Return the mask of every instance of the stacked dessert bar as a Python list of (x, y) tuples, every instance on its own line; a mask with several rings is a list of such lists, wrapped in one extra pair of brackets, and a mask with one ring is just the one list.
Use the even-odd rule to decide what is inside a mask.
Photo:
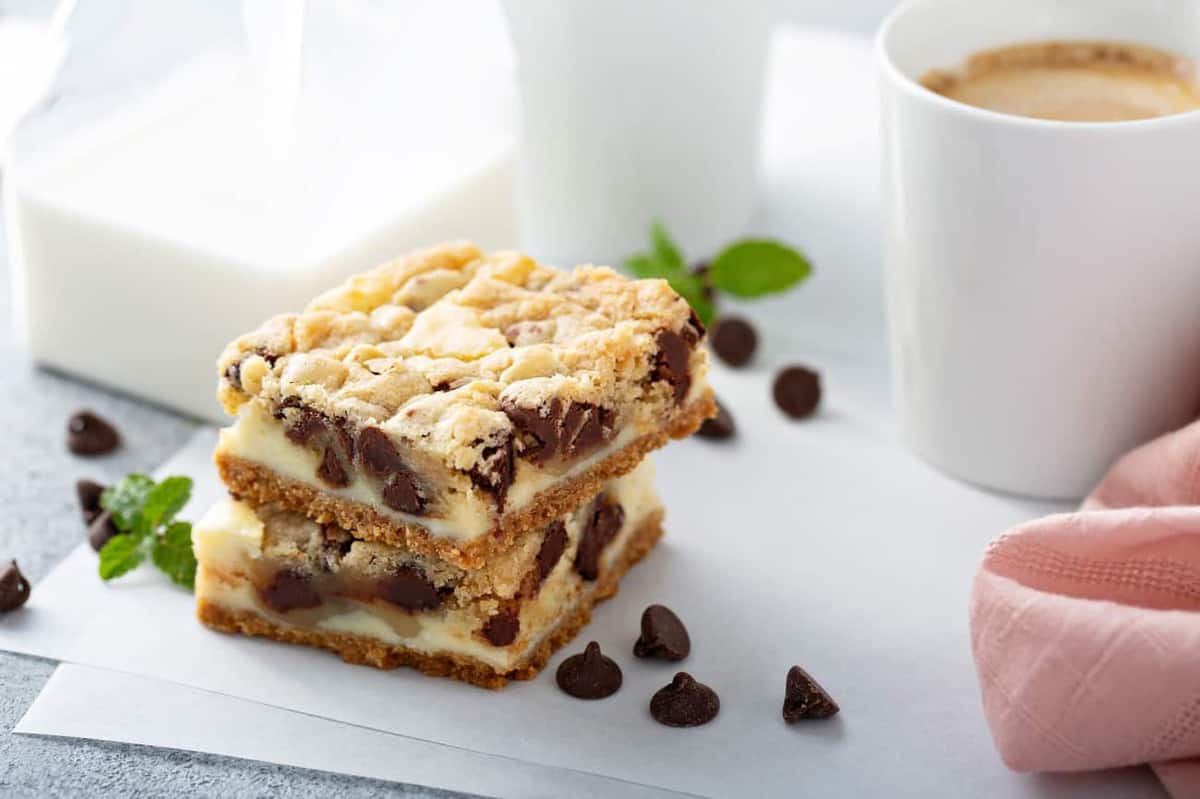
[(302, 313), (278, 316), (231, 344), (220, 358), (220, 400), (236, 421), (221, 434), (215, 460), (231, 497), (209, 511), (194, 530), (199, 618), (210, 627), (328, 648), (349, 661), (387, 668), (404, 665), (490, 687), (531, 676), (588, 621), (593, 604), (615, 592), (619, 578), (659, 539), (662, 515), (646, 453), (694, 430), (716, 410), (706, 376), (704, 329), (685, 302), (661, 280), (629, 280), (608, 268), (586, 266), (563, 272), (516, 253), (484, 253), (467, 243), (420, 251), (353, 278), (312, 302)]

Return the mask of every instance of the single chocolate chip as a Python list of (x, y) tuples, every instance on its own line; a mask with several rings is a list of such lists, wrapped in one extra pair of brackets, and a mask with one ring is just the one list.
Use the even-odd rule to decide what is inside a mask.
[(334, 439), (340, 448), (345, 463), (350, 466), (353, 462), (356, 449), (353, 435), (346, 420), (341, 418), (335, 418), (327, 422), (327, 428), (332, 431)]
[(656, 337), (656, 343), (658, 348), (652, 373), (652, 379), (667, 382), (672, 386), (674, 400), (678, 403), (682, 401), (686, 395), (691, 383), (689, 367), (690, 349), (682, 335), (670, 330), (660, 330)]
[(792, 723), (804, 719), (825, 719), (836, 715), (840, 709), (838, 705), (823, 687), (802, 668), (796, 665), (789, 670), (786, 677), (785, 696), (782, 711), (785, 722)]
[(109, 540), (120, 533), (113, 520), (111, 512), (103, 511), (90, 523), (88, 531), (88, 540), (91, 546), (95, 551), (99, 552)]
[(749, 362), (755, 353), (757, 345), (757, 334), (752, 325), (742, 317), (721, 317), (715, 322), (709, 337), (713, 351), (722, 361), (732, 366), (742, 366)]
[(502, 401), (501, 405), (502, 409), (516, 429), (525, 434), (522, 456), (536, 464), (542, 464), (552, 459), (558, 452), (561, 439), (560, 426), (563, 416), (562, 401), (555, 397), (543, 408), (519, 406), (507, 401)]
[(288, 569), (277, 571), (272, 581), (267, 587), (259, 590), (260, 598), (273, 609), (280, 612), (286, 612), (291, 610), (318, 607), (323, 601), (307, 575)]
[(436, 587), (418, 567), (410, 565), (402, 565), (389, 577), (379, 582), (378, 589), (379, 595), (388, 602), (409, 611), (431, 610), (438, 607), (443, 600)]
[(562, 521), (555, 521), (547, 527), (537, 557), (539, 585), (550, 574), (561, 558), (566, 546), (568, 537), (565, 525)]
[(86, 525), (90, 525), (103, 511), (100, 502), (105, 486), (89, 479), (80, 479), (76, 481), (75, 489), (83, 520)]
[(345, 470), (333, 445), (325, 447), (322, 458), (317, 470), (317, 476), (328, 485), (335, 487), (343, 487), (348, 485), (350, 481), (349, 477)]
[(699, 726), (707, 723), (717, 716), (720, 706), (719, 697), (710, 687), (698, 682), (686, 672), (678, 672), (672, 682), (655, 693), (650, 702), (650, 711), (653, 718), (661, 724), (674, 727), (688, 727)]
[[(312, 438), (325, 430), (325, 419), (322, 414), (310, 408), (301, 408), (292, 421), (285, 429), (285, 435), (294, 443), (302, 446), (307, 444)], [(285, 407), (292, 407), (289, 405), (281, 405), (281, 409)]]
[(368, 427), (359, 432), (358, 443), (359, 457), (365, 471), (376, 478), (382, 479), (406, 467), (390, 437), (378, 427)]
[(577, 427), (572, 427), (572, 434), (567, 437), (564, 423), (564, 439), (567, 443), (563, 449), (567, 454), (578, 457), (594, 449), (611, 438), (615, 421), (615, 411), (586, 403), (574, 403), (571, 410), (582, 409), (581, 420)]
[(424, 497), (411, 473), (405, 470), (391, 476), (382, 491), (382, 498), (385, 505), (390, 508), (409, 514), (419, 515), (424, 512), (426, 503)]
[(679, 661), (687, 657), (690, 652), (690, 638), (684, 625), (675, 613), (665, 606), (654, 604), (646, 608), (641, 619), (641, 634), (634, 646), (634, 655), (643, 658), (656, 658), (671, 661)]
[(583, 653), (570, 656), (561, 663), (556, 672), (556, 680), (561, 690), (574, 697), (582, 699), (600, 699), (610, 696), (620, 688), (623, 680), (622, 672), (617, 663), (603, 654), (597, 642), (591, 641)]
[(821, 396), (821, 386), (819, 373), (798, 365), (785, 368), (776, 376), (773, 386), (773, 394), (776, 405), (787, 415), (797, 419), (804, 418), (812, 414), (819, 404)]
[(483, 634), (491, 644), (498, 647), (507, 646), (515, 640), (519, 632), (520, 626), (518, 614), (510, 609), (499, 613), (489, 618), (483, 629)]
[(80, 411), (70, 417), (68, 424), (68, 434), (67, 441), (68, 447), (73, 454), (89, 456), (105, 454), (115, 449), (120, 444), (120, 437), (117, 431), (109, 422), (89, 411)]
[(514, 457), (512, 434), (505, 432), (501, 443), (483, 448), (480, 461), (468, 474), (473, 483), (481, 490), (491, 495), (496, 503), (498, 510), (503, 510), (507, 493), (514, 479)]
[(241, 377), (240, 372), (241, 362), (237, 361), (229, 365), (225, 370), (224, 375), (226, 380), (232, 388), (238, 391), (242, 391)]
[(594, 580), (598, 578), (600, 554), (616, 535), (624, 521), (624, 511), (621, 505), (601, 494), (595, 500), (581, 536), (576, 554), (575, 565), (577, 572), (586, 580)]
[(717, 410), (717, 415), (704, 421), (697, 432), (700, 437), (716, 440), (721, 440), (733, 437), (737, 431), (732, 415), (722, 403), (716, 400)]
[(21, 573), (15, 560), (11, 560), (0, 572), (0, 613), (6, 613), (17, 609), (24, 605), (31, 595), (31, 587), (29, 582)]

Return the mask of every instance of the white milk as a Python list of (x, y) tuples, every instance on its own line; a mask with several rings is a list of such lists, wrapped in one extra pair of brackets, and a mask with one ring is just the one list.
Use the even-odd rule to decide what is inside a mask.
[[(304, 127), (317, 133), (296, 142), (286, 157), (264, 142), (260, 102), (248, 75), (232, 73), (181, 100), (159, 100), (119, 123), (68, 142), (48, 159), (31, 158), (6, 181), (5, 194), (18, 321), (34, 360), (206, 419), (223, 418), (215, 399), (215, 360), (225, 343), (276, 313), (298, 309), (323, 289), (409, 249), (453, 238), (470, 238), (489, 248), (516, 245), (507, 74), (476, 96), (439, 99), (438, 92), (421, 88), (427, 75), (414, 69), (387, 95), (372, 87), (335, 105), (308, 109), (308, 113), (336, 113), (336, 123)], [(395, 99), (380, 123), (379, 99)]]

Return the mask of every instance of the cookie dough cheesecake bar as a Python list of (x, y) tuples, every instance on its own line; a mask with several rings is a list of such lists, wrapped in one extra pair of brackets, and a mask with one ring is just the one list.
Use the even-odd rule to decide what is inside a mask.
[(220, 358), (220, 400), (236, 421), (221, 434), (215, 462), (232, 495), (255, 506), (277, 505), (350, 532), (359, 541), (380, 543), (465, 570), (479, 569), (529, 531), (540, 530), (584, 506), (609, 481), (633, 470), (649, 451), (692, 432), (715, 411), (707, 370), (703, 328), (684, 300), (662, 280), (630, 280), (607, 268), (586, 266), (563, 272), (513, 252), (485, 253), (466, 243), (420, 251), (358, 276), (313, 301), (302, 313), (280, 315), (229, 346)]
[(444, 559), (376, 541), (365, 541), (333, 523), (320, 523), (271, 503), (255, 507), (230, 498), (215, 505), (194, 527), (194, 547), (199, 563), (196, 585), (200, 619), (210, 627), (330, 649), (351, 662), (389, 668), (403, 665), (493, 688), (535, 675), (554, 651), (588, 621), (593, 604), (615, 592), (620, 575), (651, 548), (661, 533), (662, 509), (652, 487), (652, 466), (648, 460), (631, 473), (605, 483), (601, 492), (569, 513), (490, 555), (480, 569), (467, 570)]

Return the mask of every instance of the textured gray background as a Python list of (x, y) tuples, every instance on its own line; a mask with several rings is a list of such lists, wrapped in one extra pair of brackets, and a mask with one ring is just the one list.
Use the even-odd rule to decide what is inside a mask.
[[(0, 254), (0, 559), (16, 558), (23, 572), (35, 584), (85, 537), (74, 494), (74, 481), (83, 476), (109, 483), (132, 471), (150, 471), (186, 441), (195, 424), (175, 414), (34, 368), (17, 346), (12, 325), (13, 308), (7, 261)], [(449, 797), (457, 794), (222, 757), (120, 744), (14, 735), (11, 731), (54, 670), (54, 662), (0, 651), (0, 795), (6, 798), (76, 796), (140, 796), (287, 797), (306, 796), (383, 797)], [(91, 408), (116, 424), (125, 438), (123, 446), (111, 455), (86, 460), (69, 454), (64, 444), (66, 420), (76, 409)], [(0, 253), (4, 249), (3, 222), (0, 218)]]

